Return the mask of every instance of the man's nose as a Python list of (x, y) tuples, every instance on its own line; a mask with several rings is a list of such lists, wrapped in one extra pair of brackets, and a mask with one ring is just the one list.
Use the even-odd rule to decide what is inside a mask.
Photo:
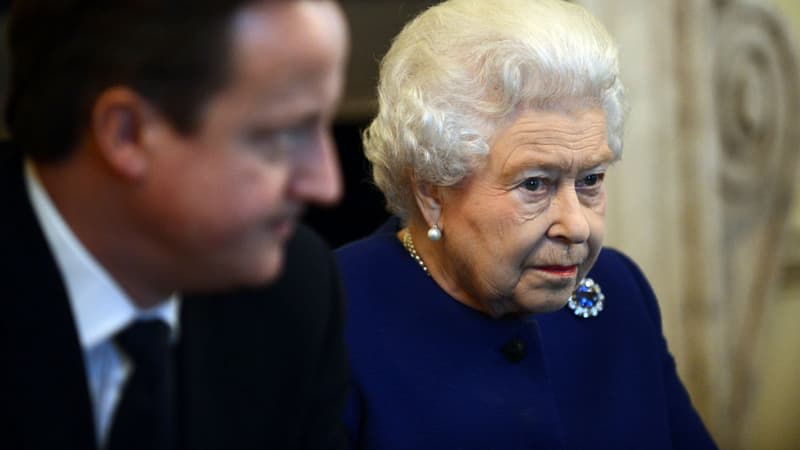
[(341, 175), (336, 148), (329, 130), (325, 129), (319, 132), (311, 150), (298, 156), (290, 183), (292, 196), (300, 201), (325, 206), (332, 205), (339, 201), (343, 191)]

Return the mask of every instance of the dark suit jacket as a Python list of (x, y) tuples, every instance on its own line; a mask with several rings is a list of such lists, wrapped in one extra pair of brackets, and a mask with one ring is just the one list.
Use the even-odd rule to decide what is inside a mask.
[[(309, 231), (301, 227), (288, 246), (286, 268), (281, 279), (269, 287), (220, 295), (184, 296), (180, 316), (181, 335), (176, 354), (181, 448), (197, 449), (267, 448), (272, 449), (314, 448), (338, 448), (344, 445), (344, 433), (339, 423), (346, 382), (346, 363), (342, 335), (343, 309), (338, 278), (332, 258), (322, 241)], [(5, 211), (0, 222), (0, 380), (0, 449), (91, 449), (96, 446), (92, 415), (82, 354), (63, 281), (31, 207), (25, 190), (21, 156), (0, 146), (0, 203)]]

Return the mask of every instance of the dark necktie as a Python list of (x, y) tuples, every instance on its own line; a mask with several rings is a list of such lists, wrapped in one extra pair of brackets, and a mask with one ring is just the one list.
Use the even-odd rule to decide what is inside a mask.
[(161, 320), (135, 321), (115, 336), (115, 342), (133, 363), (133, 371), (123, 388), (111, 426), (106, 448), (110, 450), (143, 449), (162, 450), (175, 449), (175, 425), (170, 347), (169, 346), (169, 327)]

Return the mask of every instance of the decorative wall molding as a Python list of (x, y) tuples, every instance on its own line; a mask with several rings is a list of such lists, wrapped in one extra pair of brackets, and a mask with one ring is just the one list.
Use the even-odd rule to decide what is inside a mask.
[(788, 33), (788, 26), (772, 11), (757, 3), (741, 1), (727, 1), (717, 4), (718, 35), (716, 46), (714, 85), (719, 137), (722, 147), (720, 170), (721, 196), (724, 214), (722, 228), (725, 245), (724, 274), (727, 301), (731, 307), (726, 339), (733, 378), (730, 412), (732, 429), (739, 429), (749, 408), (755, 385), (759, 380), (753, 363), (766, 309), (775, 298), (787, 235), (791, 202), (795, 187), (800, 150), (800, 79), (796, 49)]
[[(763, 381), (754, 366), (765, 310), (775, 299), (788, 237), (786, 231), (800, 157), (800, 81), (797, 52), (785, 22), (763, 2), (739, 0), (587, 0), (582, 3), (601, 17), (620, 44), (624, 80), (629, 88), (632, 106), (626, 141), (626, 161), (619, 181), (610, 181), (609, 242), (629, 252), (642, 265), (659, 296), (666, 333), (683, 378), (697, 406), (722, 448), (739, 449), (744, 422), (756, 385)], [(643, 245), (641, 234), (631, 233), (624, 227), (642, 227), (651, 240)], [(635, 183), (646, 178), (664, 181), (660, 183)]]

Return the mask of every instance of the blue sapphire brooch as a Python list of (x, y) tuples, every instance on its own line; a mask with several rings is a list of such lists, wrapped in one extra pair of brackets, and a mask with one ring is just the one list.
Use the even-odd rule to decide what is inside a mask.
[(604, 296), (599, 285), (590, 278), (584, 278), (578, 285), (569, 298), (567, 304), (576, 316), (584, 318), (596, 317), (604, 308)]

